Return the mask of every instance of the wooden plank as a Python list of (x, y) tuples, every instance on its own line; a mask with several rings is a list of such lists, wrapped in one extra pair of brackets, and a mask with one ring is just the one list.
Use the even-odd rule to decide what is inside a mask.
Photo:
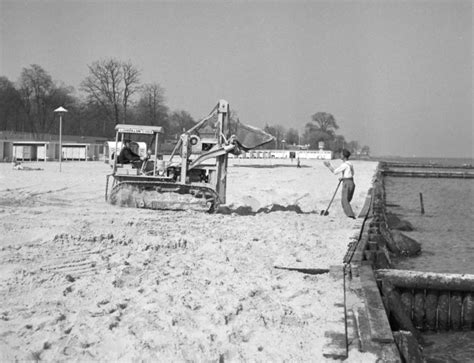
[(370, 326), (369, 327), (367, 312), (365, 308), (359, 308), (354, 311), (354, 315), (356, 320), (357, 332), (359, 337), (360, 343), (360, 348), (361, 352), (365, 352), (372, 351), (373, 347), (371, 339)]
[(375, 257), (376, 252), (374, 251), (369, 250), (365, 250), (364, 252), (364, 256), (367, 261), (371, 261), (370, 262), (372, 265), (375, 261), (376, 255)]
[(286, 270), (299, 272), (307, 274), (311, 274), (313, 275), (329, 273), (330, 270), (328, 269), (314, 268), (302, 268), (290, 267), (278, 266), (274, 266), (274, 268), (278, 269), (282, 269)]
[(349, 263), (351, 260), (357, 248), (358, 240), (356, 239), (349, 242), (347, 251), (344, 257), (343, 262), (345, 264)]
[(369, 352), (377, 356), (378, 360), (385, 363), (401, 363), (402, 361), (398, 350), (394, 342), (384, 343), (371, 340), (371, 331), (366, 308), (360, 307), (354, 310), (354, 315), (356, 323), (357, 334), (358, 334), (361, 352)]
[[(360, 274), (358, 272), (360, 265), (351, 265), (352, 270), (352, 277), (349, 288), (356, 298), (358, 302), (355, 305), (352, 300), (351, 309), (346, 312), (347, 319), (353, 318), (354, 329), (351, 325), (348, 320), (347, 327), (349, 343), (349, 347), (351, 350), (355, 348), (362, 352), (369, 352), (375, 355), (378, 360), (389, 363), (401, 363), (401, 359), (397, 348), (395, 342), (383, 343), (372, 340), (371, 333), (367, 311), (365, 298), (363, 290), (361, 286)], [(354, 333), (350, 332), (353, 328)]]
[(406, 362), (424, 362), (422, 354), (421, 349), (415, 337), (410, 332), (406, 331), (399, 331), (394, 333), (396, 343), (398, 347), (402, 357), (404, 358)]
[(378, 354), (379, 360), (377, 361), (381, 362), (379, 361), (386, 363), (402, 363), (402, 360), (400, 356), (400, 353), (395, 343), (392, 343), (388, 344), (380, 344), (380, 353)]
[(463, 178), (470, 179), (474, 178), (474, 173), (466, 172), (449, 172), (437, 171), (439, 172), (433, 171), (405, 171), (385, 170), (383, 172), (384, 176), (399, 177), (410, 177), (433, 178)]
[(348, 343), (348, 350), (350, 345), (353, 345), (359, 348), (360, 346), (360, 342), (359, 338), (357, 334), (357, 330), (356, 326), (354, 313), (353, 310), (349, 309), (347, 310), (346, 311), (346, 328)]
[[(358, 242), (354, 253), (350, 260), (351, 263), (360, 264), (362, 261), (364, 257), (364, 252), (366, 248), (368, 240), (369, 234), (368, 232), (369, 228), (367, 228), (368, 224), (369, 223), (365, 223), (359, 240)], [(349, 262), (348, 260), (347, 263)]]
[(368, 214), (370, 210), (372, 198), (372, 192), (373, 188), (370, 188), (368, 192), (363, 206), (358, 216), (358, 218), (365, 218)]
[(334, 281), (334, 290), (337, 294), (335, 304), (336, 310), (334, 314), (329, 317), (327, 323), (328, 329), (325, 333), (325, 342), (323, 348), (323, 356), (327, 358), (338, 359), (346, 359), (348, 354), (347, 351), (347, 334), (346, 325), (345, 302), (344, 269), (342, 265), (338, 265), (334, 266), (330, 266), (330, 276)]
[(401, 296), (394, 285), (387, 281), (382, 281), (382, 287), (384, 298), (387, 303), (388, 309), (400, 328), (400, 329), (410, 331), (421, 343), (422, 337), (419, 331), (415, 327), (413, 323), (408, 314), (406, 314), (406, 310), (402, 301)]
[(385, 167), (398, 167), (421, 168), (444, 169), (474, 169), (474, 166), (469, 164), (461, 165), (444, 165), (436, 163), (423, 164), (421, 163), (414, 163), (392, 162), (381, 162), (382, 166)]
[(374, 274), (371, 266), (364, 265), (366, 266), (361, 266), (360, 272), (361, 284), (366, 300), (366, 306), (370, 329), (371, 337), (373, 341), (385, 343), (390, 343), (394, 342), (393, 336), (379, 290), (375, 280)]
[(381, 269), (376, 271), (376, 275), (377, 279), (381, 279), (389, 281), (397, 287), (412, 289), (430, 289), (467, 292), (474, 292), (474, 275), (470, 274), (451, 274), (428, 272), (413, 271), (407, 270)]
[(343, 333), (335, 331), (325, 331), (325, 343), (323, 349), (323, 356), (327, 358), (338, 359), (344, 360), (348, 357), (347, 350), (347, 340), (345, 332)]

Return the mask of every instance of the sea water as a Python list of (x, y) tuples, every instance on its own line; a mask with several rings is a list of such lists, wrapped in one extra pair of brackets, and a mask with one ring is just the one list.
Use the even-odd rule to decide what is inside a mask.
[[(474, 274), (474, 179), (395, 177), (386, 177), (385, 183), (387, 211), (397, 214), (401, 218), (410, 222), (415, 227), (413, 232), (403, 232), (421, 243), (422, 252), (418, 257), (402, 259), (396, 262), (396, 268), (400, 269), (449, 273)], [(436, 333), (422, 334), (427, 344), (423, 353), (429, 362), (474, 362), (474, 331), (468, 332)], [(472, 160), (456, 160), (438, 159), (434, 161), (444, 166), (449, 165), (459, 166), (472, 164)], [(424, 214), (421, 213), (422, 205), (420, 198), (420, 192), (422, 194)], [(431, 160), (415, 160), (419, 162), (434, 162)], [(400, 161), (414, 161), (412, 160), (396, 160)]]
[[(409, 221), (414, 226), (414, 231), (404, 233), (421, 243), (422, 253), (417, 257), (404, 259), (398, 262), (397, 268), (401, 269), (449, 273), (461, 273), (474, 274), (474, 179), (394, 177), (386, 177), (385, 182), (387, 211), (397, 214), (401, 218)], [(424, 214), (422, 214), (422, 204), (424, 209)]]

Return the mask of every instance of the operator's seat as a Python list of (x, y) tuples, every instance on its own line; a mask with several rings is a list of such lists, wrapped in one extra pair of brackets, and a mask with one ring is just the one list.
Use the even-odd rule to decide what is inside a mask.
[[(119, 153), (117, 159), (117, 164), (123, 164), (121, 165), (128, 164), (132, 164), (133, 166), (133, 162), (123, 155), (125, 148), (123, 146)], [(129, 141), (129, 145), (130, 149), (133, 153), (138, 155), (139, 153), (139, 147), (138, 143), (128, 140), (124, 141), (125, 142)]]
[(125, 159), (122, 154), (123, 149), (122, 149), (117, 158), (117, 166), (123, 166), (125, 164), (130, 164), (130, 161)]

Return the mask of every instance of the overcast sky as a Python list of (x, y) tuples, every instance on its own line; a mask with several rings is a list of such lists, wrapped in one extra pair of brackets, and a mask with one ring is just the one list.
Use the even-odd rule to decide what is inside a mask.
[(44, 1), (0, 0), (0, 74), (16, 82), (23, 68), (38, 63), (56, 80), (78, 88), (88, 71), (87, 66), (95, 61), (111, 57), (131, 62), (142, 71), (141, 82), (146, 83), (157, 82), (164, 88), (167, 105), (173, 110), (187, 110), (196, 120), (206, 116), (220, 98), (227, 99), (244, 123), (259, 127), (270, 124), (296, 128), (301, 132), (313, 113), (321, 111), (333, 114), (340, 126), (339, 133), (370, 147), (374, 155), (473, 157), (472, 80), (472, 1), (168, 1)]

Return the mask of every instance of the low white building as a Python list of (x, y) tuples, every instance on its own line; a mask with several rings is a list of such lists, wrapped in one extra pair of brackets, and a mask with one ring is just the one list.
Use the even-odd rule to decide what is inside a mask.
[(101, 153), (101, 149), (103, 149), (103, 146), (98, 144), (82, 143), (62, 143), (62, 160), (74, 160), (83, 161), (94, 160), (98, 160)]
[(57, 142), (45, 141), (15, 141), (10, 143), (12, 150), (11, 154), (13, 158), (19, 161), (43, 161), (54, 160), (59, 148), (59, 144)]
[(264, 159), (271, 158), (282, 159), (291, 158), (310, 159), (331, 160), (333, 156), (332, 151), (328, 150), (287, 150), (276, 149), (272, 150), (252, 150), (248, 152), (244, 152), (240, 155), (236, 156), (232, 154), (228, 155), (232, 158), (253, 159)]
[(9, 162), (15, 159), (19, 161), (29, 161), (33, 162), (40, 161), (58, 161), (61, 154), (62, 160), (80, 160), (84, 161), (91, 160), (99, 160), (104, 148), (103, 142), (105, 138), (100, 137), (64, 135), (62, 141), (62, 149), (60, 154), (59, 142), (57, 135), (49, 134), (38, 134), (9, 131), (0, 131), (0, 161)]

